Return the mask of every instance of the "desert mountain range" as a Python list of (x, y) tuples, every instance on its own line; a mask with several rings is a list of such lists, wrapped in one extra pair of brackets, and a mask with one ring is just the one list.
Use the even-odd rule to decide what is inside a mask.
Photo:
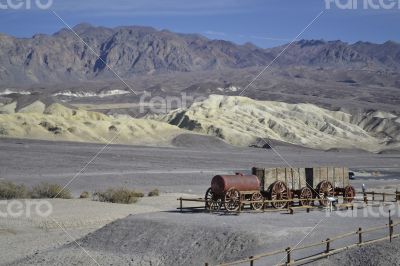
[[(79, 24), (73, 28), (80, 37), (99, 55), (100, 59), (80, 40), (68, 29), (63, 29), (52, 35), (37, 34), (30, 38), (17, 38), (0, 33), (0, 84), (14, 86), (24, 84), (75, 81), (106, 80), (114, 77), (103, 62), (105, 62), (122, 77), (129, 79), (137, 75), (162, 73), (203, 71), (227, 69), (239, 69), (263, 66), (272, 60), (284, 47), (279, 47), (267, 49), (260, 48), (250, 44), (239, 45), (223, 40), (211, 40), (200, 35), (175, 33), (165, 30), (160, 31), (150, 27), (141, 27), (137, 26), (110, 28), (92, 26), (88, 24)], [(365, 42), (350, 44), (340, 41), (301, 40), (296, 42), (277, 60), (276, 65), (281, 67), (296, 66), (343, 68), (374, 71), (389, 72), (397, 72), (400, 68), (400, 44), (391, 41), (381, 44), (376, 44)]]

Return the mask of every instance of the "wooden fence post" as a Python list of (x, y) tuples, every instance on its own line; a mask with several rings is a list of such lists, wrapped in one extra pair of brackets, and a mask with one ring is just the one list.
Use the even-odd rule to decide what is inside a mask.
[(382, 195), (382, 201), (385, 202), (385, 192), (383, 192)]
[(362, 230), (361, 226), (358, 230), (359, 240), (359, 244), (362, 244), (363, 240), (362, 242)]
[(326, 251), (324, 252), (329, 253), (330, 251), (330, 240), (328, 237), (326, 240)]
[[(239, 206), (238, 213), (240, 214), (242, 210), (242, 196), (240, 196), (239, 199)], [(243, 206), (244, 208), (244, 205)]]
[(372, 201), (375, 201), (375, 191), (373, 191), (372, 194)]
[(254, 262), (253, 258), (255, 257), (251, 256), (249, 257), (250, 261), (250, 266), (254, 266)]
[(263, 203), (262, 207), (262, 211), (265, 212), (265, 197), (263, 197), (263, 200), (262, 205)]
[(180, 212), (183, 212), (183, 208), (182, 197), (180, 197)]
[(391, 210), (389, 210), (389, 238), (390, 242), (392, 242), (393, 228), (393, 220), (391, 218)]
[(366, 203), (367, 205), (368, 201), (367, 194), (365, 192), (363, 193), (364, 203)]
[(287, 255), (287, 260), (286, 265), (290, 265), (291, 261), (291, 247), (289, 247), (286, 249)]
[(206, 263), (205, 262), (205, 266), (208, 266), (210, 264)]

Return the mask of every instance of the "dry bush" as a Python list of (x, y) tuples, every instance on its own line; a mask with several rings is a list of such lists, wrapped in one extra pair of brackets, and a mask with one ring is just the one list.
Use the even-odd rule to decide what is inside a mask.
[(160, 193), (158, 189), (153, 189), (155, 190), (150, 191), (148, 194), (149, 197), (159, 196)]
[(17, 185), (11, 182), (7, 181), (0, 181), (0, 199), (13, 199), (24, 198), (28, 198), (28, 193), (26, 187), (23, 185)]
[(9, 134), (6, 128), (0, 127), (0, 135), (5, 135), (5, 136)]
[(86, 191), (85, 191), (81, 193), (80, 196), (81, 199), (88, 198), (90, 198), (91, 194), (90, 192)]
[(70, 199), (72, 198), (71, 193), (68, 189), (62, 189), (64, 188), (57, 184), (52, 184), (45, 182), (33, 187), (30, 193), (32, 198), (57, 198)]
[(113, 189), (114, 188), (110, 188), (105, 191), (101, 192), (96, 192), (94, 195), (94, 199), (103, 202), (119, 203), (126, 204), (130, 204), (135, 203), (139, 200), (137, 199), (144, 196), (144, 194), (140, 192), (136, 192), (136, 191), (123, 188)]

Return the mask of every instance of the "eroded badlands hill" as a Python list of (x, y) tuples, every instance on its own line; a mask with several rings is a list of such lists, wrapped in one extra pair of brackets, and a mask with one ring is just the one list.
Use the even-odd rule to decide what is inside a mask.
[(140, 119), (135, 119), (129, 116), (121, 116), (117, 117), (105, 115), (101, 113), (82, 110), (76, 110), (68, 108), (58, 103), (54, 103), (48, 106), (40, 101), (35, 102), (15, 112), (16, 102), (11, 103), (0, 107), (0, 137), (23, 138), (51, 140), (59, 140), (108, 143), (112, 141), (113, 144), (152, 145), (169, 145), (176, 136), (184, 132), (184, 131), (175, 126), (156, 121)]
[(211, 95), (206, 101), (196, 103), (186, 110), (178, 109), (158, 119), (182, 128), (219, 137), (234, 145), (244, 146), (260, 143), (260, 138), (271, 139), (318, 149), (343, 148), (355, 148), (376, 151), (398, 148), (400, 139), (400, 118), (393, 114), (375, 111), (351, 114), (339, 111), (330, 111), (311, 104), (289, 104), (281, 102), (265, 101), (257, 101), (244, 97), (226, 97), (219, 95)]
[(400, 149), (400, 118), (395, 114), (379, 111), (373, 111), (348, 113), (341, 111), (331, 111), (312, 104), (290, 104), (272, 101), (257, 101), (245, 97), (212, 95), (203, 101), (194, 103), (188, 109), (177, 109), (165, 115), (149, 115), (144, 119), (136, 119), (126, 115), (118, 115), (114, 116), (65, 106), (61, 103), (44, 103), (38, 100), (22, 107), (20, 103), (16, 101), (5, 104), (0, 104), (0, 137), (75, 141), (108, 143), (115, 136), (114, 143), (137, 145), (159, 145), (176, 146), (179, 141), (178, 135), (194, 133), (217, 137), (232, 145), (239, 146), (263, 146), (271, 140), (324, 150), (335, 148), (362, 149), (374, 152)]

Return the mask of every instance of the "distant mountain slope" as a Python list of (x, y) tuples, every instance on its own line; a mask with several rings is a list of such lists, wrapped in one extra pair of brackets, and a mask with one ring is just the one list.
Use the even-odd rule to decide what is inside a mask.
[[(137, 74), (144, 74), (174, 72), (189, 72), (203, 70), (233, 69), (267, 65), (283, 48), (262, 49), (250, 44), (238, 45), (227, 41), (217, 40), (211, 40), (199, 35), (189, 34), (179, 34), (164, 30), (159, 31), (149, 27), (138, 27), (138, 26), (110, 28), (96, 27), (86, 24), (79, 24), (74, 29), (102, 59), (98, 59), (69, 29), (64, 29), (51, 36), (38, 34), (30, 38), (17, 38), (0, 34), (0, 85), (12, 85), (69, 81), (103, 80), (115, 77), (106, 67), (105, 62), (122, 77), (129, 78)], [(349, 44), (338, 41), (327, 42), (323, 41), (309, 41), (303, 40), (294, 43), (276, 63), (280, 66), (294, 66), (298, 65), (340, 67), (396, 71), (400, 70), (400, 44), (393, 42), (381, 44), (361, 43)]]

